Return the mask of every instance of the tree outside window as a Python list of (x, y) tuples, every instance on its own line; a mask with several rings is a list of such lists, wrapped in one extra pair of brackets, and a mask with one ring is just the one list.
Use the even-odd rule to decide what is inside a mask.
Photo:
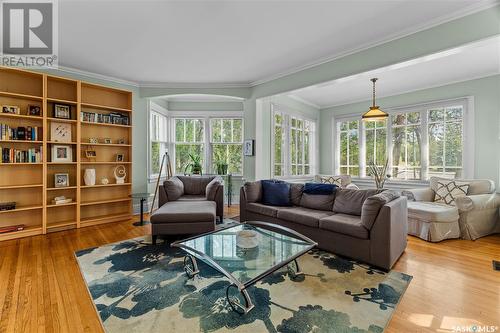
[(183, 174), (188, 171), (186, 169), (191, 162), (190, 155), (200, 156), (202, 165), (204, 161), (204, 124), (203, 119), (187, 118), (174, 118), (175, 126), (175, 173)]
[(230, 174), (243, 175), (243, 154), (242, 150), (243, 146), (243, 120), (239, 118), (211, 118), (210, 123), (211, 134), (212, 166), (213, 170), (216, 171), (216, 164), (220, 162), (228, 164), (228, 173)]

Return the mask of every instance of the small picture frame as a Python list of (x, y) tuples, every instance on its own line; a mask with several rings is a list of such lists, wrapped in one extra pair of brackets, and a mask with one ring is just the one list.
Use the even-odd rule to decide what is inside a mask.
[(71, 142), (72, 138), (72, 127), (70, 123), (55, 122), (51, 122), (50, 125), (51, 133), (50, 137), (52, 141), (57, 142)]
[(97, 156), (97, 152), (94, 150), (85, 150), (85, 156), (86, 158), (91, 160), (95, 160)]
[(98, 144), (98, 140), (99, 142), (98, 138), (89, 138), (89, 143), (92, 144)]
[(52, 162), (73, 162), (72, 155), (72, 150), (71, 146), (67, 145), (53, 145), (52, 148)]
[(124, 162), (124, 154), (117, 154), (116, 157), (116, 162)]
[(54, 175), (54, 185), (56, 188), (63, 187), (68, 187), (69, 185), (69, 174), (67, 173), (57, 173), (55, 174)]
[(255, 153), (254, 148), (254, 140), (252, 139), (248, 139), (250, 140), (244, 140), (243, 148), (243, 152), (244, 156), (254, 156)]
[(20, 114), (20, 110), (19, 106), (3, 105), (2, 108), (2, 113), (16, 114)]
[(117, 143), (120, 144), (125, 144), (125, 139), (118, 139)]
[(111, 138), (104, 138), (104, 144), (112, 144), (112, 142)]
[(28, 105), (28, 115), (33, 116), (41, 116), (41, 107), (38, 105)]
[(54, 118), (67, 119), (71, 119), (71, 109), (70, 105), (60, 104), (54, 104)]

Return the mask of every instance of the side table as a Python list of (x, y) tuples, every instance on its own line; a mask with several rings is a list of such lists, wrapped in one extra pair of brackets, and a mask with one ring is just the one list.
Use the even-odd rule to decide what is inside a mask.
[(133, 223), (134, 226), (142, 226), (150, 223), (149, 221), (145, 221), (144, 218), (144, 204), (148, 198), (154, 196), (150, 193), (145, 192), (143, 193), (133, 193), (128, 196), (132, 198), (133, 199), (140, 199), (140, 221), (136, 222)]

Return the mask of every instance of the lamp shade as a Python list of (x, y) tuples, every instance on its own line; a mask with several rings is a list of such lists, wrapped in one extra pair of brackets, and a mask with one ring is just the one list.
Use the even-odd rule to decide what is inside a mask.
[(367, 112), (362, 115), (362, 119), (366, 121), (374, 121), (383, 120), (387, 118), (388, 114), (380, 109), (379, 106), (372, 106)]
[(375, 103), (376, 92), (375, 91), (375, 84), (378, 79), (377, 78), (373, 78), (369, 81), (372, 81), (373, 87), (373, 103), (368, 112), (364, 113), (362, 116), (362, 120), (367, 121), (375, 121), (387, 119), (389, 115), (385, 112), (381, 110), (380, 109)]

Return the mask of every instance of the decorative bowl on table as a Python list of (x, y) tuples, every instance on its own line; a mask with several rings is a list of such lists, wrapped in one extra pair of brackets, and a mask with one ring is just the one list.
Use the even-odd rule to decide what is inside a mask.
[(239, 231), (236, 235), (236, 246), (245, 249), (251, 249), (257, 247), (259, 244), (259, 235), (256, 231), (247, 229), (245, 230)]

